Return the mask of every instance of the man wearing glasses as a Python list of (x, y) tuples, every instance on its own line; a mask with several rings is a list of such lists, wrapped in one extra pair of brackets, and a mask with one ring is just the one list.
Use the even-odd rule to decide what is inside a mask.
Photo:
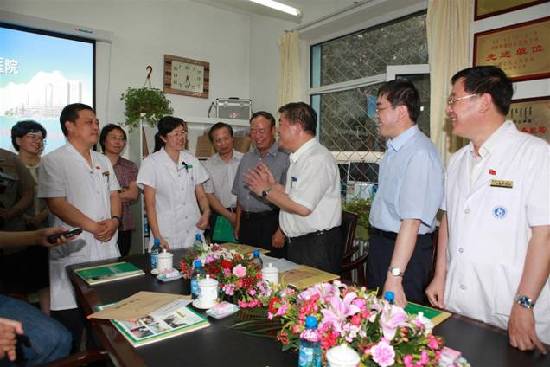
[(538, 349), (546, 354), (544, 343), (550, 344), (550, 285), (549, 281), (550, 263), (550, 148), (543, 140), (518, 131), (512, 121), (505, 120), (513, 93), (513, 84), (501, 69), (493, 66), (484, 66), (465, 69), (452, 76), (453, 85), (446, 112), (452, 123), (452, 134), (469, 139), (470, 143), (451, 156), (448, 166), (445, 187), (446, 196), (442, 208), (445, 212), (439, 233), (438, 256), (434, 278), (426, 292), (432, 304), (508, 330), (510, 344), (522, 350)]
[(381, 136), (387, 139), (387, 149), (380, 164), (379, 175), (379, 188), (374, 200), (369, 217), (369, 252), (367, 262), (367, 286), (372, 289), (377, 288), (384, 291), (392, 291), (395, 295), (395, 303), (400, 306), (406, 306), (407, 299), (421, 304), (425, 298), (424, 291), (430, 280), (433, 266), (433, 255), (432, 234), (436, 227), (436, 216), (443, 197), (443, 167), (438, 153), (432, 142), (419, 129), (416, 122), (420, 112), (419, 93), (412, 83), (406, 80), (394, 80), (386, 83), (378, 90), (377, 107), (378, 124)]

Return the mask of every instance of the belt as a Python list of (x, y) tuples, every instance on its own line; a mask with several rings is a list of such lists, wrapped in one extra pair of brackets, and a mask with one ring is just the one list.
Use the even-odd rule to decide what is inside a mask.
[(242, 211), (241, 209), (241, 217), (249, 218), (253, 218), (256, 217), (256, 218), (273, 216), (278, 215), (279, 211), (277, 210), (269, 210), (260, 212), (256, 212)]
[(293, 241), (310, 238), (321, 236), (328, 234), (337, 230), (340, 229), (340, 226), (336, 227), (334, 227), (330, 229), (328, 229), (320, 230), (303, 235), (292, 237), (287, 237), (287, 239), (289, 243)]
[[(394, 232), (385, 231), (378, 229), (374, 227), (370, 227), (369, 230), (369, 236), (372, 235), (378, 235), (387, 239), (393, 240), (395, 241), (397, 237), (398, 234)], [(424, 234), (420, 234), (416, 235), (419, 237), (424, 236), (430, 236), (433, 234), (431, 233), (428, 233)]]

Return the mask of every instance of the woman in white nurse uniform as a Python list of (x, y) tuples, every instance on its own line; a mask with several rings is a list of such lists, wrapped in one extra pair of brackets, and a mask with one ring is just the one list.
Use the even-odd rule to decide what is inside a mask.
[(196, 233), (202, 233), (207, 226), (210, 212), (207, 198), (202, 185), (208, 178), (207, 172), (196, 158), (189, 152), (185, 150), (187, 131), (187, 127), (183, 119), (167, 116), (160, 120), (157, 126), (158, 131), (155, 137), (155, 152), (147, 157), (143, 162), (139, 171), (137, 179), (138, 186), (144, 191), (145, 207), (150, 228), (152, 233), (150, 247), (155, 239), (159, 239), (163, 248), (186, 248), (192, 246)]

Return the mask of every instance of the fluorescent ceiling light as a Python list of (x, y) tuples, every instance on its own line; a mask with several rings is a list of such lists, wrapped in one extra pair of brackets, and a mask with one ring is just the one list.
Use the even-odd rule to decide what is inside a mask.
[(277, 1), (271, 0), (249, 0), (249, 1), (266, 6), (267, 7), (289, 14), (293, 16), (300, 16), (301, 14), (300, 10), (290, 6)]

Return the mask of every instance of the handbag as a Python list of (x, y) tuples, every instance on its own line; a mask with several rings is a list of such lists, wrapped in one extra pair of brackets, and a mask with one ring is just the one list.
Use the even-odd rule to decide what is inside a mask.
[(217, 243), (232, 242), (232, 243), (236, 242), (234, 235), (234, 231), (232, 226), (228, 219), (222, 216), (218, 215), (215, 220), (212, 238), (212, 242)]

